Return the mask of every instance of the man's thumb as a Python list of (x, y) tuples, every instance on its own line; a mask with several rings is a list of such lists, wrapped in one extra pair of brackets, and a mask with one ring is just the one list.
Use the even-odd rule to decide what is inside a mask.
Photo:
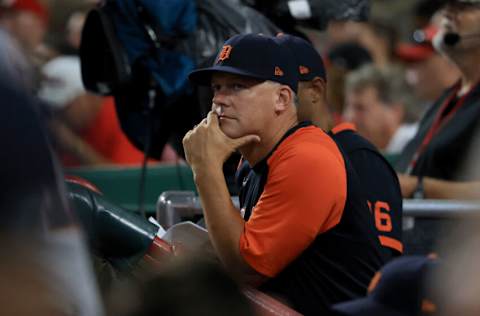
[(235, 148), (238, 148), (250, 143), (259, 143), (261, 139), (260, 138), (258, 135), (247, 135), (236, 139), (234, 139), (234, 142)]

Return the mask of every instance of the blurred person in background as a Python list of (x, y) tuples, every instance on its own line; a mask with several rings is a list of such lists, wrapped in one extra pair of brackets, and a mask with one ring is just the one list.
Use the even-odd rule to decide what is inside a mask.
[(46, 7), (40, 2), (36, 0), (2, 0), (0, 3), (0, 38), (3, 38), (3, 44), (0, 48), (0, 55), (5, 62), (0, 65), (0, 68), (5, 68), (5, 71), (9, 73), (12, 80), (15, 80), (30, 91), (35, 91), (39, 80), (37, 69), (40, 63), (38, 59), (38, 52), (43, 42), (47, 30), (48, 20), (48, 13)]
[[(131, 144), (121, 129), (117, 116), (113, 98), (97, 96), (85, 91), (81, 78), (80, 59), (77, 55), (81, 39), (81, 34), (86, 16), (86, 10), (76, 10), (71, 13), (65, 23), (67, 32), (59, 45), (59, 50), (62, 55), (53, 58), (42, 67), (43, 79), (40, 86), (39, 95), (40, 99), (48, 105), (52, 114), (50, 125), (55, 142), (56, 148), (59, 152), (65, 167), (86, 166), (96, 166), (113, 164), (124, 165), (140, 165), (144, 158), (143, 153)], [(161, 160), (167, 162), (176, 162), (179, 156), (167, 145)]]
[(419, 101), (418, 110), (423, 114), (428, 107), (436, 100), (437, 100), (446, 89), (454, 84), (460, 77), (460, 73), (456, 65), (435, 50), (432, 45), (432, 40), (439, 28), (435, 24), (431, 24), (423, 29), (417, 30), (411, 35), (414, 42), (398, 44), (396, 52), (399, 58), (406, 66), (406, 79), (408, 83), (414, 90), (416, 96)]
[(367, 50), (371, 56), (373, 61), (377, 66), (382, 67), (391, 63), (395, 60), (395, 48), (398, 37), (396, 29), (391, 25), (378, 19), (372, 19), (367, 22), (345, 21), (330, 21), (327, 30), (328, 39), (329, 43), (327, 49), (328, 50), (337, 45), (349, 42), (355, 42)]
[(465, 198), (471, 196), (472, 191), (457, 189), (461, 187), (473, 187), (470, 183), (478, 183), (478, 175), (465, 170), (466, 163), (471, 157), (478, 133), (478, 125), (480, 114), (480, 88), (478, 83), (480, 79), (480, 67), (478, 61), (480, 57), (480, 1), (474, 0), (449, 0), (441, 12), (441, 20), (440, 27), (433, 40), (434, 48), (445, 56), (459, 68), (461, 76), (460, 80), (450, 88), (445, 91), (442, 95), (428, 110), (420, 123), (419, 131), (404, 150), (396, 167), (400, 173), (400, 179), (403, 197), (452, 198), (452, 193), (458, 194), (455, 198)]
[[(61, 157), (63, 165), (67, 167), (83, 166), (120, 165), (140, 165), (144, 158), (143, 153), (132, 145), (122, 131), (117, 116), (113, 98), (97, 96), (85, 91), (81, 80), (80, 63), (78, 56), (60, 56), (48, 62), (42, 69), (44, 77), (39, 93), (40, 99), (48, 105), (52, 113), (49, 125), (54, 139), (54, 144)], [(167, 153), (166, 148), (163, 161), (175, 162), (177, 157), (173, 150)]]
[(432, 18), (445, 3), (448, 0), (421, 0), (416, 2), (412, 9), (413, 19), (413, 30), (419, 30), (428, 27), (431, 23)]
[(358, 129), (358, 133), (370, 141), (385, 154), (397, 154), (401, 152), (408, 141), (415, 135), (417, 128), (415, 111), (412, 107), (413, 103), (413, 96), (407, 84), (402, 70), (393, 66), (380, 68), (373, 65), (367, 65), (348, 75), (345, 88), (346, 105), (344, 110), (343, 117), (346, 121), (354, 123)]
[(346, 76), (352, 71), (355, 70), (364, 65), (372, 63), (372, 58), (369, 52), (362, 46), (356, 42), (345, 42), (331, 47), (326, 54), (325, 63), (327, 76), (329, 79), (327, 82), (327, 93), (328, 103), (333, 116), (333, 120), (334, 126), (342, 121), (341, 116), (345, 105), (344, 88)]

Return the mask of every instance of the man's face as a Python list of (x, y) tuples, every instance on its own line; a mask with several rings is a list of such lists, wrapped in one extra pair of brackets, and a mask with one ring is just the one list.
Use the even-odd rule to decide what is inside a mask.
[(298, 102), (299, 104), (297, 110), (298, 120), (300, 121), (311, 120), (314, 112), (314, 103), (312, 102), (312, 98), (313, 88), (311, 83), (301, 81), (298, 85)]
[(274, 102), (279, 87), (271, 84), (247, 77), (223, 73), (213, 73), (211, 84), (214, 96), (213, 99), (213, 107), (219, 116), (220, 127), (225, 134), (231, 138), (236, 138), (251, 134), (262, 135), (262, 131), (270, 126), (275, 120)]
[[(428, 102), (432, 102), (438, 98), (444, 90), (455, 82), (458, 77), (450, 73), (456, 71), (446, 58), (436, 53), (426, 59), (412, 64), (407, 68), (406, 79), (409, 84), (415, 91), (416, 96), (423, 101)], [(449, 78), (453, 78), (450, 80), (446, 80)]]
[(444, 45), (440, 47), (441, 50), (448, 54), (467, 51), (473, 48), (480, 48), (480, 36), (470, 37), (465, 37), (469, 35), (480, 34), (480, 4), (458, 4), (452, 4), (448, 5), (442, 10), (441, 15), (440, 29), (434, 41), (438, 41), (440, 37), (443, 38), (444, 34), (452, 32), (457, 33), (463, 37), (459, 43), (451, 47)]
[(384, 127), (386, 122), (389, 110), (388, 106), (383, 104), (378, 95), (376, 88), (370, 86), (346, 92), (346, 106), (343, 114), (345, 120), (355, 124), (359, 133), (360, 134), (374, 143), (378, 147), (382, 147), (378, 144), (378, 140), (384, 138)]

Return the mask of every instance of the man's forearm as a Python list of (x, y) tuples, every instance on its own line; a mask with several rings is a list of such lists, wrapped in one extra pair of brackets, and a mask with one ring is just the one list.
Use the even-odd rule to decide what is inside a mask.
[(479, 199), (480, 197), (479, 191), (480, 187), (480, 182), (478, 181), (459, 182), (453, 181), (448, 181), (432, 178), (426, 177), (423, 179), (424, 183), (425, 198), (436, 199)]
[(200, 196), (206, 222), (210, 237), (213, 245), (218, 255), (228, 270), (238, 276), (244, 273), (247, 268), (246, 264), (240, 254), (239, 247), (239, 242), (245, 223), (238, 210), (232, 203), (224, 177), (222, 170), (214, 168), (205, 168), (202, 170), (194, 171), (195, 182)]
[[(423, 198), (428, 199), (480, 199), (480, 181), (466, 181), (462, 182), (458, 181), (450, 181), (428, 177), (423, 177), (423, 183), (422, 187), (423, 191)], [(411, 198), (413, 193), (418, 187), (419, 178), (417, 176), (398, 174), (402, 191), (403, 198)]]

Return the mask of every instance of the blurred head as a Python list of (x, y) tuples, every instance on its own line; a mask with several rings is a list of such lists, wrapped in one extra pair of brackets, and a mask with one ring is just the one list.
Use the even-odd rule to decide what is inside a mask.
[(423, 101), (428, 103), (432, 102), (438, 98), (444, 90), (454, 84), (458, 79), (460, 75), (457, 67), (446, 59), (445, 57), (435, 52), (432, 43), (434, 37), (438, 31), (438, 27), (432, 24), (425, 28), (414, 32), (412, 36), (412, 42), (408, 43), (402, 43), (397, 46), (397, 54), (400, 59), (405, 62), (407, 68), (406, 75), (406, 79), (409, 85), (414, 89), (416, 97)]
[(213, 66), (209, 68), (201, 69), (192, 72), (189, 77), (192, 82), (202, 85), (210, 85), (213, 92), (213, 107), (219, 116), (221, 129), (228, 137), (237, 138), (249, 134), (263, 135), (272, 131), (273, 127), (280, 125), (289, 118), (296, 117), (295, 101), (298, 83), (298, 79), (295, 64), (289, 51), (281, 46), (272, 38), (267, 36), (251, 34), (244, 34), (235, 36), (226, 41)]
[(357, 69), (362, 66), (373, 62), (372, 58), (368, 50), (356, 42), (350, 41), (333, 46), (327, 53), (326, 61), (328, 81), (327, 84), (327, 93), (329, 104), (333, 111), (340, 115), (343, 111), (345, 103), (344, 90), (346, 76), (352, 71)]
[(192, 261), (185, 259), (175, 260), (158, 271), (153, 275), (135, 283), (131, 282), (120, 288), (111, 296), (109, 315), (122, 316), (139, 316), (162, 315), (178, 316), (197, 315), (221, 315), (244, 316), (255, 315), (253, 310), (248, 301), (234, 281), (217, 265), (196, 260)]
[(368, 289), (368, 295), (364, 298), (354, 300), (334, 305), (333, 310), (337, 313), (334, 315), (351, 316), (383, 316), (387, 315), (404, 316), (408, 316), (437, 315), (437, 301), (431, 290), (432, 275), (439, 269), (439, 262), (431, 258), (419, 256), (405, 256), (394, 260), (385, 265), (373, 278)]
[(348, 42), (355, 42), (367, 49), (376, 64), (382, 66), (390, 62), (394, 54), (394, 50), (397, 39), (397, 33), (394, 27), (380, 20), (372, 20), (368, 22), (344, 21), (333, 21), (329, 22), (327, 32), (332, 46)]
[(472, 55), (475, 56), (480, 52), (480, 1), (457, 0), (447, 1), (447, 3), (441, 11), (441, 21), (439, 31), (435, 36), (433, 42), (436, 49), (450, 58), (455, 61), (462, 61), (464, 56)]
[(410, 89), (406, 84), (403, 73), (400, 69), (393, 67), (384, 68), (380, 69), (372, 65), (367, 65), (352, 73), (347, 78), (345, 89), (346, 99), (346, 106), (343, 115), (345, 120), (354, 123), (357, 127), (359, 133), (370, 141), (380, 149), (384, 149), (388, 144), (392, 136), (398, 127), (404, 122), (408, 122), (414, 120), (413, 114), (411, 110), (411, 96)]
[(5, 1), (6, 3), (0, 5), (0, 22), (19, 42), (26, 50), (31, 51), (35, 50), (42, 43), (47, 29), (48, 19), (48, 13), (46, 8), (37, 0), (14, 0), (12, 1)]

